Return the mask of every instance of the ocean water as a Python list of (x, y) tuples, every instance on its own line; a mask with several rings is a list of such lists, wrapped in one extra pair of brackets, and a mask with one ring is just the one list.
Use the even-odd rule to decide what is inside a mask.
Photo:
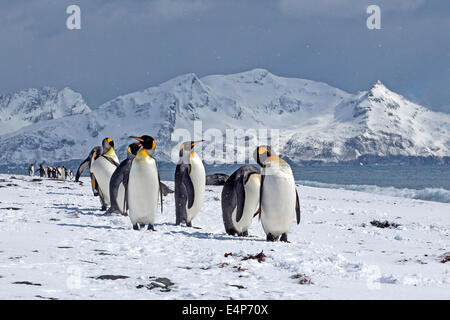
[[(353, 166), (333, 165), (335, 166), (291, 166), (297, 183), (301, 185), (324, 188), (342, 189), (374, 193), (407, 198), (450, 203), (450, 165), (413, 165), (409, 166), (393, 165), (375, 165)], [(235, 164), (231, 165), (205, 165), (207, 174), (220, 173), (230, 174), (242, 165)], [(175, 165), (171, 163), (160, 163), (159, 167), (161, 180), (174, 180)], [(5, 168), (0, 166), (0, 173), (21, 174), (27, 174), (27, 168)], [(80, 161), (74, 160), (66, 164), (67, 168), (72, 168), (75, 173)]]
[[(370, 166), (291, 166), (297, 183), (301, 185), (324, 188), (342, 189), (349, 190), (367, 192), (392, 196), (423, 200), (450, 203), (450, 165), (404, 166), (397, 165), (389, 166), (383, 165), (383, 166), (372, 165)], [(230, 174), (239, 166), (216, 166), (218, 167), (207, 166), (207, 174), (219, 172)]]

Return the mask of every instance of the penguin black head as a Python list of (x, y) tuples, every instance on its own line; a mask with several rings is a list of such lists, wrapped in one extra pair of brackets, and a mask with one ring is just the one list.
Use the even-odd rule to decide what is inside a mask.
[(254, 156), (255, 161), (262, 167), (264, 168), (268, 159), (272, 154), (272, 151), (270, 146), (258, 146), (255, 151), (253, 156)]
[(141, 142), (143, 149), (150, 150), (154, 150), (156, 146), (156, 143), (153, 137), (146, 135), (144, 135), (140, 137), (132, 136), (129, 137), (135, 139), (140, 142)]
[(108, 137), (104, 139), (103, 138), (102, 144), (103, 150), (107, 152), (108, 151), (112, 148), (114, 149), (114, 143), (113, 139), (112, 139)]
[(200, 140), (196, 141), (187, 141), (181, 144), (179, 155), (181, 157), (183, 157), (184, 154), (191, 154), (189, 153), (193, 150), (194, 146), (200, 143), (206, 141), (204, 140)]
[(128, 153), (134, 156), (136, 156), (137, 153), (142, 145), (141, 143), (133, 143), (129, 145), (128, 149)]

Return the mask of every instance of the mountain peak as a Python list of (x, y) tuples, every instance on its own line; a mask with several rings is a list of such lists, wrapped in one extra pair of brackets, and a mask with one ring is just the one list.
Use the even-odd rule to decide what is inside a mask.
[(2, 110), (0, 117), (0, 134), (12, 132), (31, 124), (46, 120), (51, 120), (73, 115), (90, 113), (92, 111), (85, 102), (81, 94), (67, 87), (59, 91), (53, 87), (45, 87), (41, 88), (30, 88), (22, 90), (18, 92), (6, 95), (0, 95), (0, 110)]

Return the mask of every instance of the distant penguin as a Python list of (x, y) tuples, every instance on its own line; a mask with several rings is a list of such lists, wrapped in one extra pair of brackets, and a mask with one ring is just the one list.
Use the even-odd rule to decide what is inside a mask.
[(193, 147), (204, 140), (199, 141), (192, 141), (184, 142), (181, 146), (179, 154), (179, 161), (176, 167), (175, 176), (175, 196), (176, 218), (176, 224), (186, 223), (188, 227), (192, 227), (192, 221), (199, 212), (203, 204), (206, 180), (205, 169), (202, 161), (195, 151), (193, 151)]
[(71, 181), (75, 178), (74, 177), (72, 169), (69, 169), (68, 172), (68, 179), (70, 179)]
[(227, 234), (231, 235), (248, 236), (248, 230), (251, 225), (253, 217), (257, 214), (259, 203), (261, 180), (260, 170), (254, 166), (246, 165), (237, 170), (228, 178), (223, 187), (221, 200), (223, 221)]
[(140, 137), (131, 137), (141, 142), (142, 148), (132, 161), (129, 176), (127, 192), (126, 205), (129, 209), (129, 216), (134, 230), (138, 230), (148, 225), (147, 230), (154, 230), (154, 226), (156, 219), (157, 213), (158, 195), (161, 202), (161, 213), (163, 209), (162, 196), (160, 185), (160, 179), (156, 160), (152, 156), (155, 150), (156, 144), (155, 140), (147, 135)]
[(29, 174), (29, 176), (34, 176), (34, 164), (30, 164), (28, 172)]
[(116, 213), (122, 213), (123, 215), (127, 215), (127, 209), (125, 206), (126, 192), (128, 184), (129, 174), (132, 162), (136, 155), (142, 145), (141, 143), (133, 143), (129, 145), (127, 152), (127, 158), (123, 161), (120, 164), (114, 172), (111, 177), (109, 188), (111, 204), (110, 208), (106, 212), (107, 214)]
[(263, 228), (267, 236), (267, 241), (276, 241), (279, 237), (281, 241), (288, 242), (287, 235), (290, 229), (294, 215), (296, 214), (297, 225), (300, 223), (300, 206), (293, 173), (288, 163), (279, 157), (272, 154), (270, 146), (260, 146), (255, 150), (254, 157), (258, 164), (263, 168), (260, 192), (260, 216)]
[(65, 180), (66, 180), (67, 172), (67, 170), (65, 166), (63, 164), (62, 169), (62, 179)]
[(47, 176), (47, 170), (42, 166), (44, 165), (40, 164), (39, 169), (39, 174), (41, 178), (46, 178)]
[(102, 201), (102, 211), (106, 211), (107, 208), (110, 204), (109, 185), (111, 177), (113, 173), (119, 165), (119, 161), (117, 156), (114, 150), (114, 141), (110, 138), (105, 138), (102, 143), (103, 154), (94, 159), (90, 169), (94, 177), (93, 182), (95, 184), (99, 194)]
[(57, 166), (56, 171), (56, 178), (61, 180), (62, 178), (62, 168), (59, 166)]
[(52, 174), (52, 170), (51, 167), (47, 167), (46, 169), (47, 173), (47, 178), (51, 178)]

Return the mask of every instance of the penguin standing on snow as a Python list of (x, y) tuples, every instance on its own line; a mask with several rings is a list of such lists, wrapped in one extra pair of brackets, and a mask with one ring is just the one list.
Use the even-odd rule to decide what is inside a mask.
[(42, 164), (40, 164), (39, 169), (39, 173), (40, 177), (45, 177), (43, 178), (47, 177), (47, 171)]
[(59, 166), (57, 166), (56, 171), (56, 178), (61, 180), (62, 178), (62, 168)]
[[(98, 158), (103, 152), (103, 148), (100, 146), (95, 146), (90, 152), (88, 156), (80, 165), (77, 171), (75, 178), (75, 182), (79, 182), (79, 180), (84, 170), (88, 167), (89, 169), (91, 184), (92, 191), (94, 196), (100, 196), (97, 183), (96, 182), (91, 170), (92, 164), (96, 158)], [(101, 205), (102, 203), (102, 209), (105, 205), (103, 199), (100, 197)]]
[(109, 188), (110, 195), (111, 205), (106, 214), (117, 213), (123, 213), (121, 214), (126, 215), (127, 208), (125, 206), (125, 202), (127, 190), (129, 175), (130, 170), (132, 162), (136, 155), (142, 145), (141, 143), (133, 143), (129, 145), (127, 155), (127, 159), (121, 162), (111, 177)]
[(107, 208), (110, 204), (109, 186), (111, 177), (114, 172), (119, 165), (119, 160), (114, 150), (114, 141), (110, 138), (105, 138), (102, 143), (102, 149), (103, 151), (101, 155), (96, 157), (93, 161), (90, 169), (92, 173), (93, 177), (93, 181), (94, 188), (97, 188), (102, 204), (102, 211), (106, 211)]
[(248, 236), (248, 230), (251, 225), (253, 217), (257, 214), (259, 203), (261, 180), (260, 170), (253, 166), (245, 165), (234, 172), (227, 180), (222, 190), (221, 199), (223, 221), (227, 234), (231, 235)]
[(276, 241), (279, 237), (281, 241), (288, 242), (287, 235), (291, 226), (294, 214), (296, 214), (297, 225), (300, 223), (300, 209), (298, 196), (292, 171), (288, 163), (279, 157), (272, 154), (270, 146), (260, 146), (255, 150), (254, 157), (257, 163), (263, 168), (260, 192), (260, 216), (263, 228), (267, 236), (267, 241)]
[(75, 182), (79, 182), (79, 179), (84, 171), (88, 166), (90, 170), (92, 164), (96, 157), (102, 154), (104, 149), (100, 146), (95, 146), (90, 152), (88, 156), (80, 165), (77, 171), (75, 178)]
[(194, 146), (202, 141), (192, 141), (184, 142), (181, 146), (179, 154), (179, 161), (176, 167), (175, 176), (175, 195), (176, 217), (176, 224), (186, 223), (186, 226), (191, 227), (192, 225), (192, 221), (199, 212), (203, 204), (206, 180), (205, 169), (202, 161), (193, 149)]
[(126, 205), (129, 209), (129, 216), (134, 230), (138, 230), (148, 225), (147, 230), (154, 230), (154, 226), (157, 214), (158, 196), (160, 196), (161, 206), (161, 212), (163, 211), (162, 194), (160, 186), (160, 179), (156, 160), (152, 156), (155, 150), (156, 144), (155, 140), (151, 136), (145, 135), (141, 137), (129, 137), (136, 139), (142, 144), (142, 148), (132, 161), (129, 175), (126, 201)]
[(30, 164), (28, 172), (29, 172), (29, 176), (34, 176), (34, 164)]

